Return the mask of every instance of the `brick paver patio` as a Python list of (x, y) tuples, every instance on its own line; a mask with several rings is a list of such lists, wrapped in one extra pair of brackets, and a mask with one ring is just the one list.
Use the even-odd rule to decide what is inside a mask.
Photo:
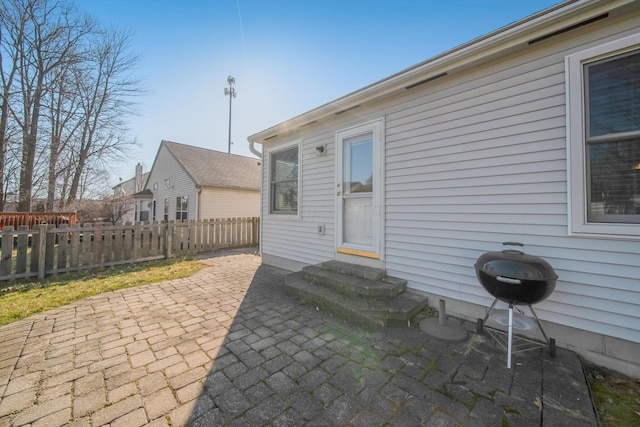
[[(556, 359), (549, 359), (542, 350), (516, 355), (513, 370), (505, 369), (505, 355), (489, 338), (473, 334), (465, 344), (446, 344), (430, 339), (416, 327), (365, 331), (295, 301), (283, 293), (281, 286), (286, 271), (261, 265), (261, 258), (246, 251), (232, 251), (202, 259), (209, 266), (192, 277), (98, 295), (0, 328), (0, 426), (84, 426), (279, 425), (284, 426), (317, 425), (335, 426), (418, 425), (597, 425), (579, 358), (574, 354), (559, 348)], [(463, 324), (471, 331), (475, 325)]]

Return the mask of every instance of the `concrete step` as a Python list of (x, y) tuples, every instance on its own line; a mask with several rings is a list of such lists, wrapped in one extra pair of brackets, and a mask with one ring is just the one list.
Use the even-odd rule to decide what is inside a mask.
[(289, 273), (285, 278), (285, 288), (287, 292), (304, 303), (313, 305), (321, 310), (327, 311), (337, 316), (366, 328), (372, 329), (380, 326), (393, 327), (408, 326), (410, 319), (427, 305), (427, 298), (417, 291), (407, 289), (403, 293), (384, 299), (369, 298), (360, 296), (346, 295), (329, 287), (310, 283), (305, 280), (304, 272)]
[(326, 269), (321, 266), (308, 266), (303, 269), (305, 280), (313, 284), (328, 287), (345, 295), (352, 296), (358, 296), (376, 298), (387, 298), (396, 296), (400, 294), (406, 289), (407, 285), (406, 280), (385, 276), (378, 280), (379, 275), (372, 275), (376, 280), (364, 278), (358, 275), (352, 275), (330, 269)]
[(339, 273), (374, 281), (378, 281), (383, 280), (386, 276), (386, 271), (382, 269), (352, 264), (335, 260), (331, 260), (318, 264), (321, 268)]

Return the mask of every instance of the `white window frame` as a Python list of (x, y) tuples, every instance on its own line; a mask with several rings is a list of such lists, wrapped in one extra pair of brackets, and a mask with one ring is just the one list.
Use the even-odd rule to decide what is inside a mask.
[(613, 238), (622, 239), (637, 239), (640, 235), (640, 224), (626, 223), (599, 223), (587, 221), (587, 187), (586, 140), (585, 129), (586, 113), (584, 93), (585, 85), (583, 71), (585, 64), (604, 59), (635, 50), (640, 49), (640, 33), (639, 33), (581, 51), (565, 57), (565, 70), (567, 125), (567, 173), (568, 195), (568, 217), (569, 235), (574, 236)]
[[(176, 199), (176, 209), (175, 211), (176, 221), (181, 221), (188, 220), (189, 218), (189, 196), (187, 195), (185, 196), (177, 196)], [(186, 203), (186, 209), (183, 210), (182, 207), (183, 202)], [(179, 213), (181, 217), (179, 220), (177, 217)], [(181, 218), (185, 215), (186, 213), (186, 218)]]
[[(267, 215), (273, 218), (285, 220), (301, 220), (302, 202), (302, 190), (301, 186), (302, 170), (302, 140), (297, 140), (292, 142), (284, 143), (269, 149), (268, 154), (268, 158), (269, 162), (267, 170)], [(297, 188), (298, 192), (297, 209), (296, 213), (274, 212), (272, 208), (272, 163), (273, 155), (293, 148), (297, 146), (298, 152), (298, 165)]]

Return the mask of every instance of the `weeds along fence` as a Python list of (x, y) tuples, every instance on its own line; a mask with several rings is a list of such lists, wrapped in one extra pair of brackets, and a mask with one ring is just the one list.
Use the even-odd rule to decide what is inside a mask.
[(28, 226), (19, 226), (17, 230), (10, 226), (5, 226), (0, 233), (0, 281), (36, 277), (41, 279), (48, 275), (181, 256), (223, 248), (255, 246), (259, 243), (259, 218), (234, 218), (179, 222), (173, 221), (129, 223), (123, 225), (101, 224), (86, 224), (82, 226), (54, 225), (39, 225), (30, 230)]

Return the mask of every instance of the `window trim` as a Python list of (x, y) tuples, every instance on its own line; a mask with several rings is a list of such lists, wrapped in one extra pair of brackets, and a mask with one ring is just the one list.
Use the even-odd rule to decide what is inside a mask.
[(165, 197), (164, 202), (164, 213), (163, 215), (164, 221), (168, 221), (169, 220), (170, 206), (170, 199), (169, 197)]
[[(302, 174), (302, 140), (297, 140), (292, 142), (284, 143), (272, 148), (268, 152), (269, 163), (267, 173), (268, 182), (267, 183), (267, 215), (272, 218), (287, 220), (301, 220), (302, 202), (301, 180)], [(273, 154), (288, 150), (293, 148), (297, 146), (298, 152), (298, 170), (297, 183), (298, 197), (296, 213), (274, 212), (272, 206), (273, 199), (272, 190), (272, 164)]]
[(624, 239), (638, 239), (640, 235), (640, 224), (626, 223), (607, 223), (587, 222), (587, 172), (586, 117), (585, 83), (583, 69), (585, 64), (597, 61), (635, 50), (640, 49), (640, 33), (639, 33), (577, 52), (565, 57), (566, 114), (567, 150), (567, 180), (568, 202), (568, 235), (579, 237), (594, 237)]
[[(189, 219), (189, 196), (187, 195), (185, 196), (176, 196), (176, 209), (175, 211), (176, 221), (188, 221)], [(180, 213), (182, 217), (182, 214), (186, 214), (186, 218), (178, 218), (178, 216), (179, 212)], [(186, 204), (186, 208), (184, 211), (182, 208), (182, 204), (183, 200)]]

